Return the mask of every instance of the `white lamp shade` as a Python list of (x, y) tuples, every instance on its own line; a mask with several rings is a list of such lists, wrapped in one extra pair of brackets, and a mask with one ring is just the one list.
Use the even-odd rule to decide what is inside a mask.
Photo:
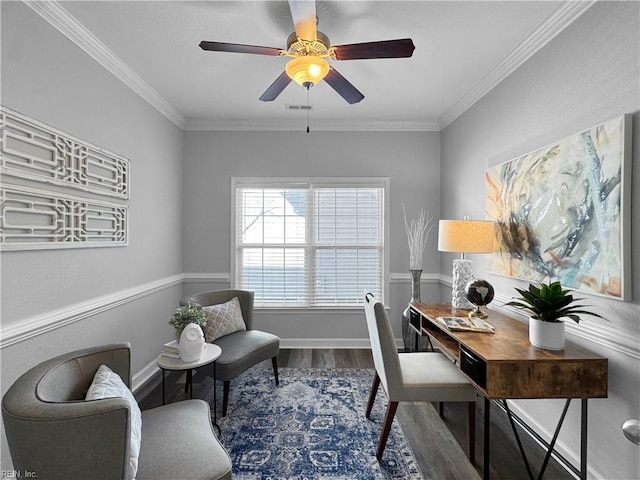
[(438, 245), (438, 251), (461, 253), (493, 253), (494, 231), (494, 222), (481, 220), (439, 220)]

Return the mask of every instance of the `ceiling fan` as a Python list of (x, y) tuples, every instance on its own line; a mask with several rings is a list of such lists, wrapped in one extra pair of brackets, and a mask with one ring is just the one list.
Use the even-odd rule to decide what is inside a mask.
[(295, 29), (288, 37), (286, 50), (278, 48), (208, 41), (202, 41), (199, 45), (203, 50), (276, 56), (286, 56), (291, 58), (284, 71), (259, 98), (262, 101), (273, 101), (293, 80), (308, 89), (324, 79), (330, 86), (350, 104), (359, 103), (365, 96), (334, 68), (326, 59), (339, 60), (374, 59), (379, 58), (402, 58), (411, 57), (415, 47), (410, 38), (331, 46), (328, 36), (317, 30), (316, 5), (315, 0), (289, 0), (289, 5)]

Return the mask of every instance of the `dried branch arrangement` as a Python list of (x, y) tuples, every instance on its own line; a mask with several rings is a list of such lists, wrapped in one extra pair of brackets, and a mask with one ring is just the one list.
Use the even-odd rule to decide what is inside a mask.
[(406, 212), (403, 203), (403, 211), (405, 226), (405, 230), (407, 235), (408, 241), (410, 259), (409, 270), (422, 270), (422, 254), (430, 232), (433, 227), (433, 217), (426, 215), (424, 209), (420, 209), (420, 214), (416, 219), (412, 219), (410, 223), (407, 222)]

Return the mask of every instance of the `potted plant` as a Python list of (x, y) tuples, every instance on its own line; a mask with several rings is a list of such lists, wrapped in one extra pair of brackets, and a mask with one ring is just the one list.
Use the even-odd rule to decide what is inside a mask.
[(585, 310), (586, 305), (578, 304), (569, 290), (563, 289), (559, 281), (542, 283), (538, 286), (530, 284), (527, 290), (516, 288), (521, 297), (505, 304), (526, 311), (530, 314), (529, 321), (529, 340), (535, 346), (550, 350), (563, 350), (565, 341), (565, 325), (563, 319), (568, 318), (579, 324), (580, 315), (590, 315), (603, 318), (601, 315)]
[(174, 313), (171, 319), (169, 320), (169, 324), (173, 326), (176, 330), (176, 337), (179, 339), (182, 332), (187, 325), (191, 323), (195, 323), (202, 328), (206, 319), (206, 315), (200, 306), (186, 305), (178, 308)]

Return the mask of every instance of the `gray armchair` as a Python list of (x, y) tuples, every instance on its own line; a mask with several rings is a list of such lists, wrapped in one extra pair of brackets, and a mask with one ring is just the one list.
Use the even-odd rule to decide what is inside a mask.
[[(37, 365), (18, 378), (2, 398), (2, 416), (14, 470), (33, 472), (39, 480), (60, 479), (123, 479), (130, 454), (129, 437), (130, 433), (131, 407), (125, 398), (108, 398), (99, 400), (85, 401), (85, 395), (99, 366), (103, 364), (119, 375), (126, 385), (130, 385), (130, 345), (123, 343), (90, 348), (62, 355)], [(182, 478), (209, 480), (231, 478), (231, 459), (212, 431), (210, 406), (202, 400), (188, 400), (148, 410), (142, 412), (142, 426), (141, 445), (138, 461), (137, 480), (166, 480)]]
[(235, 332), (216, 339), (214, 343), (222, 348), (222, 354), (215, 363), (216, 379), (223, 381), (223, 417), (227, 412), (230, 381), (249, 368), (265, 360), (271, 359), (276, 386), (279, 382), (277, 361), (280, 339), (276, 335), (253, 329), (253, 315), (254, 293), (250, 291), (240, 290), (221, 290), (182, 298), (181, 305), (191, 304), (203, 307), (213, 305), (222, 304), (236, 297), (238, 298), (247, 330)]

